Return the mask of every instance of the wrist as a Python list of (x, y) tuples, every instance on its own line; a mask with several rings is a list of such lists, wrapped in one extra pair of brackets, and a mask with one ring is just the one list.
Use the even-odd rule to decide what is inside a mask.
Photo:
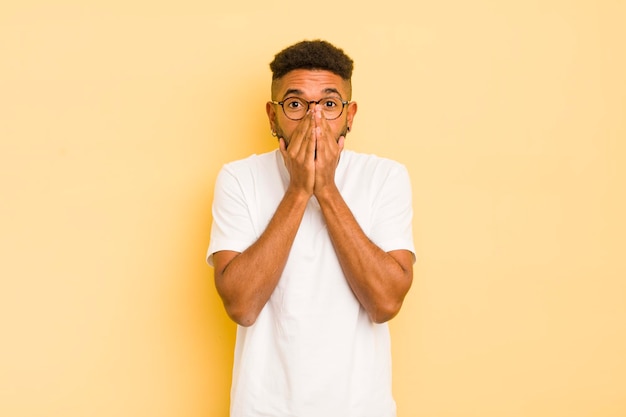
[(303, 188), (300, 188), (290, 185), (287, 189), (285, 193), (285, 198), (289, 199), (297, 203), (302, 203), (306, 205), (311, 197), (312, 193)]
[(334, 182), (328, 185), (315, 189), (314, 194), (317, 199), (320, 203), (331, 200), (336, 197), (341, 195), (340, 193)]

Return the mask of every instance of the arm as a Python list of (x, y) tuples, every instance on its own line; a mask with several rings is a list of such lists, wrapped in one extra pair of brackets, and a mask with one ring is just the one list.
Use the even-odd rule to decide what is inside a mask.
[(317, 142), (316, 172), (314, 193), (318, 200), (324, 217), (326, 221), (329, 234), (345, 276), (353, 292), (372, 320), (378, 323), (387, 321), (394, 317), (399, 311), (405, 296), (411, 286), (413, 274), (413, 254), (407, 250), (384, 251), (372, 242), (364, 233), (337, 188), (334, 181), (335, 171), (345, 138), (341, 137), (335, 142), (325, 120), (318, 119), (320, 127)]
[(284, 139), (280, 139), (279, 146), (290, 175), (290, 183), (285, 194), (267, 227), (256, 242), (241, 253), (233, 251), (220, 251), (213, 254), (215, 285), (228, 314), (234, 321), (243, 326), (250, 326), (255, 322), (258, 315), (269, 299), (281, 276), (308, 202), (313, 193), (314, 177), (314, 162), (315, 142), (312, 128), (312, 116), (304, 119), (295, 133), (288, 150)]
[(317, 195), (327, 226), (330, 237), (347, 280), (356, 297), (374, 322), (381, 323), (389, 320), (395, 316), (399, 311), (405, 296), (411, 286), (413, 273), (413, 254), (407, 250), (400, 250), (385, 252), (368, 239), (360, 227), (337, 189), (333, 188)]
[(225, 251), (216, 252), (213, 256), (215, 280), (216, 287), (228, 314), (234, 321), (243, 326), (249, 326), (253, 324), (261, 310), (268, 300), (277, 284), (284, 268), (289, 253), (301, 221), (309, 197), (288, 190), (265, 230), (258, 240), (243, 252)]

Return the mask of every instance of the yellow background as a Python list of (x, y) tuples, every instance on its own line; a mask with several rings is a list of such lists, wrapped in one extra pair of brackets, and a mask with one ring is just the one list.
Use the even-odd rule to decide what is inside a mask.
[(626, 3), (619, 1), (388, 1), (374, 5), (361, 1), (100, 1), (2, 1), (0, 23), (0, 415), (9, 417), (160, 416), (227, 416), (234, 330), (214, 290), (211, 270), (204, 262), (211, 220), (210, 208), (216, 171), (227, 161), (275, 148), (264, 113), (270, 83), (269, 63), (277, 51), (301, 39), (324, 38), (345, 49), (355, 59), (354, 98), (360, 106), (347, 147), (396, 159), (408, 166), (413, 182), (415, 213), (414, 230), (418, 256), (414, 285), (399, 316), (391, 322), (394, 360), (394, 388), (400, 417), (626, 416), (626, 197)]

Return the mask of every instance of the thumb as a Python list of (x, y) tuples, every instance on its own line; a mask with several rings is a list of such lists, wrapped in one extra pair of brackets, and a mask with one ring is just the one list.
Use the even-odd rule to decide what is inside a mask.
[(337, 142), (339, 149), (340, 153), (344, 148), (345, 140), (345, 136), (341, 135), (343, 136), (340, 136)]

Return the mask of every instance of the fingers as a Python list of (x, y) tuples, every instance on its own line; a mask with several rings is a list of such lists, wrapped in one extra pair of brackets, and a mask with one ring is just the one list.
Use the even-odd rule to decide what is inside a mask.
[(311, 117), (307, 114), (303, 120), (299, 123), (297, 127), (294, 131), (291, 137), (288, 145), (290, 154), (295, 155), (299, 154), (300, 150), (307, 138), (311, 125)]
[(343, 135), (341, 135), (337, 142), (339, 150), (340, 153), (344, 148), (345, 138), (345, 136)]
[(286, 158), (286, 150), (287, 146), (284, 138), (280, 136), (279, 141), (279, 149), (284, 158), (285, 156)]
[(310, 195), (313, 193), (315, 178), (315, 163), (314, 159), (315, 147), (315, 124), (312, 113), (308, 113), (298, 124), (287, 143), (283, 137), (279, 141), (279, 147), (290, 175), (290, 187), (295, 190), (303, 191)]
[(305, 161), (312, 161), (316, 158), (317, 141), (316, 124), (314, 118), (315, 117), (313, 112), (311, 112), (310, 117), (310, 123), (305, 146), (306, 146), (306, 150)]
[(315, 157), (315, 141), (316, 141), (314, 116), (312, 112), (309, 112), (305, 117), (294, 134), (296, 145), (291, 153), (292, 158), (296, 159), (301, 164), (312, 163)]
[(314, 120), (316, 121), (317, 158), (321, 158), (331, 160), (337, 160), (339, 152), (343, 149), (343, 142), (339, 147), (339, 140), (342, 138), (337, 138), (333, 132), (330, 124), (326, 118), (322, 116), (321, 107), (318, 117)]

